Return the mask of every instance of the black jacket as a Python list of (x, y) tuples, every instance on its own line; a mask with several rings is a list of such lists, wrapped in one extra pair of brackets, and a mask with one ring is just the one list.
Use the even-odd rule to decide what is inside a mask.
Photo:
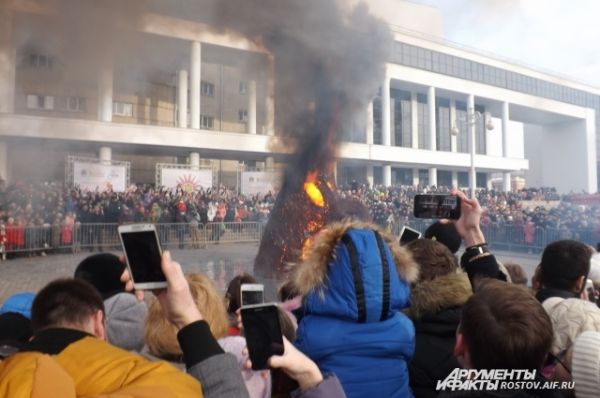
[(419, 282), (411, 290), (411, 301), (412, 307), (406, 312), (413, 321), (415, 328), (416, 337), (415, 352), (412, 360), (409, 364), (410, 385), (416, 398), (437, 397), (436, 387), (438, 380), (443, 380), (456, 368), (460, 367), (453, 354), (457, 331), (463, 305), (472, 294), (471, 286), (467, 275), (462, 272), (437, 277), (432, 280)]

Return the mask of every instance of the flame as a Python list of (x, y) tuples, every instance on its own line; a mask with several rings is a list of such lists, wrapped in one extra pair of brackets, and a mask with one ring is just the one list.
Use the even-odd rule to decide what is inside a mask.
[(304, 240), (302, 245), (300, 259), (305, 261), (311, 248), (313, 243), (313, 237), (309, 237)]
[(325, 207), (325, 200), (322, 193), (318, 187), (316, 183), (317, 181), (318, 173), (319, 172), (315, 171), (310, 173), (304, 183), (304, 190), (311, 201), (315, 205), (319, 207)]

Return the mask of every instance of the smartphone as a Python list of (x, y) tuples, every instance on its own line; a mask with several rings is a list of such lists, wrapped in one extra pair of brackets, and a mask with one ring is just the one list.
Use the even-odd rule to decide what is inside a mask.
[(455, 195), (425, 194), (419, 194), (414, 196), (414, 215), (416, 218), (435, 219), (445, 218), (446, 219), (459, 219), (461, 214), (461, 205), (460, 198)]
[(123, 225), (118, 227), (119, 236), (125, 254), (126, 264), (133, 282), (135, 289), (144, 290), (167, 287), (166, 279), (161, 268), (161, 249), (156, 229), (153, 224), (132, 224), (130, 225)]
[(260, 284), (242, 284), (240, 287), (240, 302), (241, 306), (260, 304), (264, 303), (264, 285)]
[(586, 281), (585, 289), (587, 293), (588, 297), (588, 300), (591, 302), (596, 303), (596, 296), (594, 287), (593, 282), (592, 280), (588, 278)]
[(420, 232), (416, 230), (406, 226), (403, 226), (402, 231), (401, 229), (399, 243), (402, 245), (406, 244), (414, 240), (418, 240), (422, 236)]
[(245, 337), (253, 370), (260, 370), (268, 368), (267, 362), (270, 357), (274, 355), (282, 355), (284, 351), (283, 339), (279, 319), (278, 309), (276, 303), (266, 303), (246, 306), (241, 308), (241, 314)]

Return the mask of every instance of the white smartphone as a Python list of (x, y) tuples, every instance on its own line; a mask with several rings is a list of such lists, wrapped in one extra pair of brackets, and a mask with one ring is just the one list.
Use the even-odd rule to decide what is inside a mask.
[(587, 293), (588, 297), (588, 300), (595, 303), (596, 301), (596, 297), (594, 285), (592, 280), (588, 278), (586, 281), (585, 289)]
[(242, 284), (240, 287), (240, 302), (241, 306), (255, 305), (264, 303), (264, 284)]
[(128, 225), (123, 225), (118, 227), (119, 236), (125, 254), (126, 264), (133, 282), (135, 289), (144, 290), (162, 288), (167, 287), (167, 282), (161, 267), (161, 249), (156, 229), (153, 224), (132, 224)]
[(409, 227), (403, 226), (403, 227), (400, 233), (400, 237), (399, 241), (401, 245), (407, 244), (408, 243), (414, 240), (421, 238), (421, 233), (418, 231)]

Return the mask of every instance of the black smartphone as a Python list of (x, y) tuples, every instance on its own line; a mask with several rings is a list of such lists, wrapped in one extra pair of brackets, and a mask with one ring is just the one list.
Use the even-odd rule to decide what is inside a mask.
[(166, 279), (161, 267), (161, 250), (157, 233), (154, 225), (150, 224), (131, 224), (117, 227), (125, 256), (127, 267), (134, 285), (135, 289), (144, 290), (162, 288), (167, 286)]
[(416, 218), (435, 219), (459, 219), (461, 214), (461, 205), (460, 198), (455, 195), (425, 194), (420, 194), (414, 196), (414, 211), (413, 213)]
[(406, 244), (421, 237), (421, 233), (409, 227), (403, 226), (403, 227), (400, 234), (399, 243), (402, 245)]
[(253, 370), (260, 370), (268, 368), (267, 362), (270, 357), (274, 355), (282, 355), (284, 351), (283, 339), (279, 319), (279, 315), (276, 303), (268, 303), (246, 306), (241, 308), (241, 314), (245, 337)]

